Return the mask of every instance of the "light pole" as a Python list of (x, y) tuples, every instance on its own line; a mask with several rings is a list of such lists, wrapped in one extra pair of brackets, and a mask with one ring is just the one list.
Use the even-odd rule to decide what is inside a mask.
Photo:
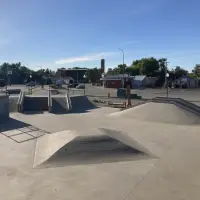
[(31, 96), (32, 94), (32, 75), (30, 73), (30, 78), (31, 82), (30, 80), (31, 88)]
[(167, 85), (167, 66), (169, 62), (166, 61), (165, 64), (165, 88)]
[(8, 85), (7, 87), (8, 83), (8, 68), (6, 64), (6, 95), (8, 92), (8, 87), (7, 89)]
[(105, 88), (105, 84), (104, 80), (105, 74), (103, 73), (101, 75), (103, 88), (104, 86)]
[(168, 85), (168, 83), (169, 73), (166, 73), (166, 96), (168, 97), (169, 90)]
[[(44, 81), (43, 83), (44, 79), (43, 72), (44, 72), (42, 67), (40, 65), (39, 67), (41, 71), (41, 88), (44, 89)], [(50, 90), (50, 87), (49, 88)]]
[(83, 77), (84, 79), (84, 97), (85, 95), (85, 80), (86, 76), (85, 73)]
[(123, 64), (122, 62), (123, 65), (123, 69), (122, 67), (123, 71), (123, 88), (124, 86), (124, 70), (125, 72), (124, 67), (124, 51), (123, 50), (119, 48), (119, 51), (123, 52), (122, 53), (123, 59)]

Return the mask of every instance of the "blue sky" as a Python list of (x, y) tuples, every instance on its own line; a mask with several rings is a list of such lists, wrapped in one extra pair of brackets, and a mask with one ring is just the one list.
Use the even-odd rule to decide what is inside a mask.
[(11, 0), (0, 0), (0, 62), (21, 62), (36, 70), (40, 66), (55, 69), (62, 67), (91, 67), (100, 66), (100, 58), (106, 58), (106, 68), (115, 67), (122, 62), (122, 55), (118, 48), (122, 48), (125, 53), (125, 63), (129, 65), (135, 59), (152, 56), (157, 57), (167, 57), (169, 62), (169, 68), (178, 65), (191, 70), (195, 64), (200, 63), (200, 26), (199, 24), (200, 14), (199, 10), (200, 2), (197, 0), (95, 0)]

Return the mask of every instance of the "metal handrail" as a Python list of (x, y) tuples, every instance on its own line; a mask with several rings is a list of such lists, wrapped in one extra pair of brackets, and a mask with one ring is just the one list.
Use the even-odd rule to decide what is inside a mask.
[(17, 105), (18, 105), (18, 112), (23, 112), (23, 106), (24, 98), (25, 94), (24, 91), (21, 91), (19, 97)]
[(161, 97), (156, 97), (151, 100), (153, 101), (157, 101), (157, 99), (159, 103), (159, 101), (162, 102), (168, 102), (172, 103), (176, 105), (178, 105), (185, 108), (186, 109), (187, 107), (187, 111), (189, 109), (191, 111), (199, 115), (200, 115), (200, 107), (192, 103), (180, 98), (173, 98), (169, 97), (171, 98)]
[(68, 93), (66, 93), (66, 98), (65, 96), (66, 100), (66, 105), (68, 112), (70, 109), (69, 104)]
[(69, 94), (69, 92), (66, 92), (66, 97), (67, 107), (68, 111), (71, 111), (72, 108), (71, 101)]
[(153, 97), (153, 101), (155, 99), (156, 101), (156, 99), (160, 100), (158, 99), (162, 100), (163, 98), (163, 100), (174, 101), (179, 101), (180, 103), (180, 101), (192, 106), (193, 107), (200, 110), (200, 107), (199, 106), (195, 104), (190, 102), (191, 101), (187, 101), (184, 99), (180, 98), (166, 97), (155, 97), (154, 99)]
[(72, 109), (71, 99), (69, 94), (68, 92), (68, 97), (70, 112)]
[(52, 94), (50, 89), (49, 88), (48, 95), (48, 107), (50, 113), (52, 109)]

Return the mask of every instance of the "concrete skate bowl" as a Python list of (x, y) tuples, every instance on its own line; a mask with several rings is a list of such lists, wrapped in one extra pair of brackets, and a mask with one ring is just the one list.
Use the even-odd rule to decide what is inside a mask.
[(90, 110), (98, 108), (98, 107), (93, 104), (88, 98), (87, 96), (71, 96), (70, 98), (71, 100), (72, 108), (71, 112), (74, 113), (80, 113), (89, 112)]
[(85, 165), (107, 163), (114, 162), (135, 161), (133, 160), (149, 159), (151, 155), (141, 150), (145, 150), (139, 145), (133, 141), (131, 146), (126, 144), (121, 141), (125, 140), (128, 141), (127, 138), (123, 138), (122, 140), (116, 139), (107, 135), (86, 135), (78, 136), (76, 132), (72, 131), (64, 131), (56, 133), (49, 135), (45, 135), (37, 139), (37, 141), (34, 160), (33, 167), (40, 168), (50, 168), (79, 165)]
[(139, 120), (152, 122), (163, 123), (181, 125), (200, 125), (200, 116), (189, 111), (181, 107), (175, 105), (171, 103), (158, 103), (150, 102), (124, 111), (113, 113), (108, 116), (113, 117), (120, 117)]

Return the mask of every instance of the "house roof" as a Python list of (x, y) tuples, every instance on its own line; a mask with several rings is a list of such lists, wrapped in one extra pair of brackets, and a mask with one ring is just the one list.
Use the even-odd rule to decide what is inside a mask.
[(102, 80), (121, 80), (122, 78), (118, 76), (106, 76), (106, 77), (99, 79)]
[(138, 75), (134, 77), (134, 80), (142, 81), (147, 77), (143, 75), (142, 75)]

